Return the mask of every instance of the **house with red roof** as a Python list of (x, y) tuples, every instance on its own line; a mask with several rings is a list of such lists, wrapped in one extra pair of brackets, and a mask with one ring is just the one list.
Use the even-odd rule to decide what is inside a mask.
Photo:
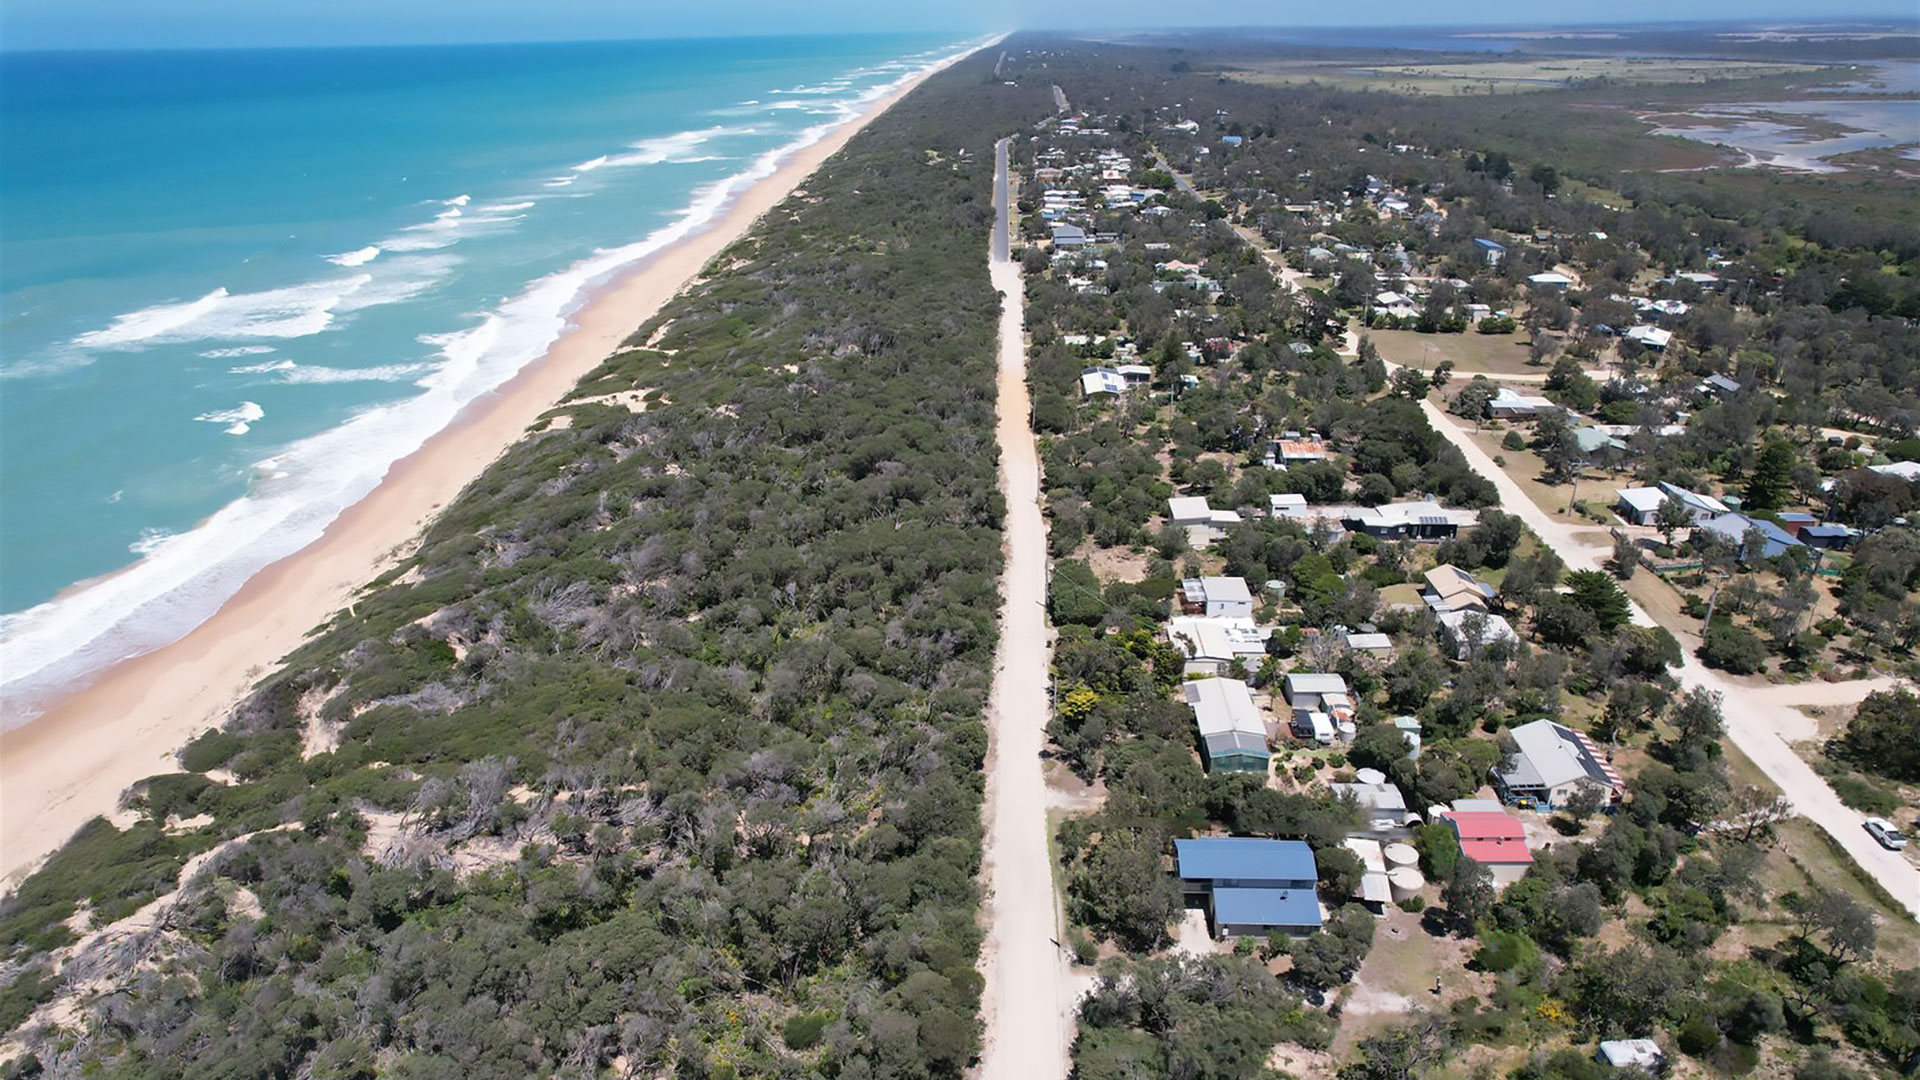
[(1521, 822), (1502, 811), (1447, 811), (1439, 816), (1451, 826), (1458, 840), (1463, 854), (1488, 867), (1496, 887), (1503, 887), (1520, 879), (1533, 861)]

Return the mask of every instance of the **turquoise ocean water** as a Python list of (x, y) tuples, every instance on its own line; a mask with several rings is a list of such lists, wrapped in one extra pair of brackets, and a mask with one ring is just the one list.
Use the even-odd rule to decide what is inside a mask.
[(979, 42), (895, 35), (542, 45), (182, 52), (0, 54), (0, 682), (6, 721), (19, 722), (40, 699), (110, 662), (167, 643), (206, 618), (256, 570), (300, 548), (473, 399), (502, 383), (556, 339), (588, 290), (715, 217), (731, 197), (907, 76)]

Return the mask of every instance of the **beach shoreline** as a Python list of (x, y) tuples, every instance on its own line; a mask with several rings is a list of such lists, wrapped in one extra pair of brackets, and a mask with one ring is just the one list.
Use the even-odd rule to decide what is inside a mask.
[(237, 701), (371, 581), (398, 563), (435, 516), (628, 337), (700, 276), (709, 263), (802, 184), (828, 158), (928, 77), (977, 50), (969, 49), (919, 71), (862, 111), (780, 162), (771, 174), (742, 191), (712, 223), (595, 289), (569, 319), (569, 329), (544, 354), (500, 386), (475, 400), (419, 449), (395, 462), (371, 493), (342, 512), (315, 542), (253, 575), (215, 614), (184, 636), (158, 649), (117, 662), (27, 723), (0, 733), (0, 885), (11, 889), (93, 817), (112, 813), (126, 787), (150, 775), (178, 770), (172, 755), (201, 731), (218, 725)]

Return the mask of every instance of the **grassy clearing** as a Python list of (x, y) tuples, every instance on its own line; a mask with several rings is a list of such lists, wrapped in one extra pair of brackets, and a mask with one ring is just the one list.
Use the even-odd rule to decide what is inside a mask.
[(1528, 349), (1523, 335), (1485, 335), (1470, 331), (1462, 334), (1426, 334), (1408, 330), (1368, 330), (1367, 334), (1387, 361), (1429, 370), (1442, 361), (1452, 361), (1456, 373), (1467, 376), (1477, 373), (1493, 375), (1510, 374), (1541, 374), (1546, 368), (1529, 363)]

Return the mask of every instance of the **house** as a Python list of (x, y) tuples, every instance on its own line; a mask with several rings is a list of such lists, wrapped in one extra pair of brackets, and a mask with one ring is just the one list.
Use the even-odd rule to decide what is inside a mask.
[(1520, 822), (1502, 811), (1446, 811), (1438, 816), (1454, 830), (1463, 854), (1489, 868), (1496, 889), (1518, 881), (1532, 863), (1532, 856), (1526, 845), (1524, 828)]
[(1238, 577), (1204, 577), (1183, 580), (1179, 588), (1179, 599), (1183, 612), (1190, 615), (1203, 615), (1210, 618), (1251, 617), (1253, 613), (1252, 595), (1245, 579)]
[(1435, 500), (1353, 508), (1341, 522), (1348, 532), (1361, 532), (1379, 539), (1402, 539), (1433, 540), (1451, 538), (1464, 526), (1470, 526), (1477, 522), (1478, 514), (1470, 510), (1451, 510), (1440, 506)]
[(1351, 795), (1360, 809), (1362, 817), (1361, 832), (1373, 836), (1397, 835), (1421, 821), (1418, 814), (1410, 812), (1400, 789), (1390, 782), (1380, 780), (1373, 782), (1336, 783), (1328, 785), (1336, 795)]
[(1351, 707), (1351, 701), (1349, 689), (1343, 677), (1337, 674), (1296, 672), (1285, 675), (1283, 683), (1283, 696), (1290, 707), (1296, 710), (1326, 710), (1329, 705)]
[(1318, 439), (1302, 438), (1289, 438), (1270, 441), (1267, 457), (1269, 463), (1284, 466), (1290, 464), (1323, 461), (1330, 457), (1326, 443)]
[(1206, 498), (1197, 496), (1181, 497), (1176, 496), (1168, 499), (1168, 519), (1172, 524), (1180, 526), (1202, 524), (1210, 524), (1213, 520), (1213, 511), (1210, 507)]
[(1709, 273), (1683, 272), (1673, 276), (1677, 280), (1690, 282), (1703, 288), (1712, 288), (1718, 285), (1720, 280), (1717, 275)]
[(1430, 610), (1437, 612), (1472, 609), (1487, 612), (1496, 594), (1492, 586), (1480, 581), (1452, 564), (1443, 564), (1425, 573), (1422, 596)]
[(1495, 644), (1517, 645), (1521, 640), (1508, 621), (1501, 615), (1487, 613), (1483, 610), (1468, 608), (1436, 612), (1440, 638), (1452, 651), (1455, 658), (1463, 661), (1471, 659), (1478, 651)]
[(1266, 775), (1270, 757), (1266, 724), (1253, 702), (1246, 683), (1233, 679), (1209, 678), (1184, 683), (1185, 698), (1193, 712), (1210, 771), (1249, 772)]
[(1862, 535), (1859, 531), (1840, 525), (1824, 524), (1804, 527), (1797, 537), (1809, 547), (1825, 550), (1844, 550), (1852, 547)]
[[(1728, 512), (1699, 523), (1700, 528), (1719, 536), (1740, 549), (1744, 558), (1775, 558), (1790, 549), (1805, 546), (1802, 542), (1773, 522), (1760, 518), (1753, 518), (1737, 512)], [(1762, 550), (1756, 553), (1747, 549), (1747, 536), (1756, 529), (1763, 535)]]
[(1486, 411), (1488, 418), (1500, 420), (1531, 419), (1548, 410), (1558, 410), (1559, 406), (1546, 397), (1533, 395), (1524, 395), (1506, 387), (1500, 387), (1493, 398), (1488, 401)]
[(1302, 841), (1243, 837), (1209, 837), (1175, 840), (1175, 857), (1185, 899), (1204, 908), (1217, 936), (1264, 936), (1274, 931), (1306, 935), (1319, 929), (1324, 920), (1317, 897), (1318, 868), (1311, 849)]
[(1708, 519), (1728, 513), (1729, 507), (1716, 498), (1688, 490), (1669, 483), (1661, 482), (1656, 486), (1666, 497), (1678, 500), (1692, 516), (1696, 524), (1702, 524)]
[(1920, 463), (1909, 461), (1902, 461), (1881, 465), (1873, 465), (1867, 466), (1870, 470), (1879, 474), (1893, 477), (1904, 480), (1910, 483), (1920, 481)]
[(1556, 272), (1546, 272), (1532, 275), (1528, 278), (1529, 284), (1535, 287), (1555, 291), (1565, 291), (1574, 283), (1572, 277)]
[(1775, 515), (1776, 523), (1790, 535), (1799, 538), (1803, 530), (1808, 527), (1820, 523), (1814, 515), (1800, 512), (1782, 512)]
[(1664, 1054), (1653, 1039), (1638, 1038), (1619, 1040), (1603, 1040), (1598, 1045), (1596, 1060), (1617, 1069), (1636, 1068), (1651, 1074), (1657, 1074), (1663, 1069), (1665, 1062)]
[(1393, 647), (1391, 637), (1385, 633), (1375, 632), (1345, 632), (1344, 641), (1349, 649), (1365, 652), (1390, 652)]
[(1663, 351), (1671, 342), (1674, 335), (1671, 331), (1652, 325), (1640, 325), (1629, 328), (1623, 336), (1655, 352)]
[(1593, 455), (1602, 451), (1625, 452), (1628, 448), (1626, 443), (1611, 433), (1598, 426), (1590, 425), (1577, 428), (1573, 431), (1573, 438), (1583, 454)]
[(1494, 785), (1504, 802), (1550, 808), (1563, 805), (1581, 785), (1597, 785), (1611, 794), (1620, 791), (1624, 785), (1618, 773), (1585, 734), (1543, 718), (1510, 730), (1516, 749), (1511, 759), (1494, 770)]
[(1727, 376), (1719, 374), (1713, 374), (1704, 379), (1696, 388), (1700, 392), (1723, 398), (1730, 397), (1740, 392), (1743, 388), (1739, 382)]
[(1362, 862), (1363, 872), (1353, 896), (1378, 913), (1384, 910), (1384, 906), (1392, 897), (1387, 864), (1381, 842), (1377, 839), (1349, 837), (1341, 844)]
[(1389, 721), (1401, 732), (1409, 747), (1408, 757), (1418, 759), (1422, 740), (1422, 725), (1416, 716), (1398, 716)]
[(1056, 224), (1051, 227), (1051, 237), (1053, 245), (1058, 248), (1079, 248), (1084, 246), (1087, 242), (1086, 232), (1080, 227), (1069, 224)]
[(1484, 238), (1475, 238), (1474, 243), (1480, 250), (1485, 263), (1489, 266), (1495, 266), (1501, 263), (1505, 257), (1507, 250), (1505, 246), (1493, 240)]
[(1617, 515), (1630, 524), (1644, 526), (1656, 525), (1659, 508), (1667, 499), (1666, 493), (1658, 488), (1631, 487), (1616, 491), (1617, 500), (1614, 508)]
[(1083, 398), (1090, 398), (1103, 395), (1116, 397), (1127, 389), (1126, 381), (1117, 370), (1110, 368), (1095, 368), (1083, 371), (1080, 377), (1080, 387)]
[(1277, 518), (1303, 518), (1307, 516), (1308, 506), (1305, 495), (1296, 493), (1283, 493), (1269, 496), (1270, 516)]
[(1256, 665), (1265, 656), (1266, 643), (1272, 632), (1271, 628), (1258, 627), (1248, 618), (1212, 618), (1181, 616), (1171, 619), (1166, 630), (1169, 641), (1187, 657), (1183, 675), (1219, 676), (1235, 660)]

